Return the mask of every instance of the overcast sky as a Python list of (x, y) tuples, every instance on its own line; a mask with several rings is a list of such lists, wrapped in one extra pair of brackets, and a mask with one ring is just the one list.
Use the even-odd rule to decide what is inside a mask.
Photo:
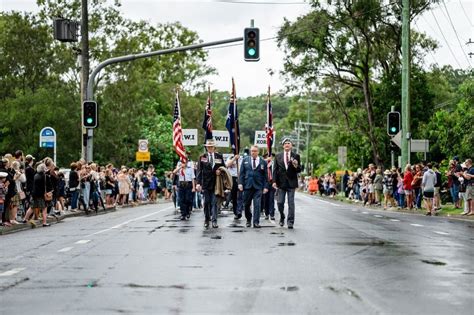
[[(248, 26), (253, 17), (256, 26), (260, 28), (261, 38), (274, 37), (284, 18), (293, 20), (309, 11), (311, 7), (302, 0), (229, 0), (237, 1), (267, 2), (263, 4), (230, 3), (220, 0), (122, 0), (122, 10), (125, 16), (134, 20), (144, 20), (154, 23), (159, 23), (179, 21), (185, 26), (197, 32), (204, 41), (211, 41), (242, 36), (244, 27)], [(259, 62), (244, 62), (243, 57), (243, 48), (240, 46), (209, 50), (208, 63), (217, 69), (219, 74), (209, 78), (213, 89), (230, 90), (232, 75), (236, 82), (237, 94), (241, 97), (265, 93), (268, 85), (272, 86), (273, 91), (280, 90), (285, 84), (279, 73), (282, 68), (283, 53), (278, 48), (275, 41), (269, 40), (260, 43), (261, 57)], [(470, 37), (474, 42), (474, 0), (444, 0), (449, 16), (442, 3), (433, 10), (420, 17), (412, 27), (425, 32), (439, 42), (440, 49), (433, 54), (426, 57), (426, 64), (438, 63), (439, 65), (450, 64), (454, 67), (466, 69), (474, 64), (474, 58), (469, 58), (467, 54), (474, 51), (474, 44), (466, 45)], [(36, 0), (0, 0), (1, 11), (19, 10), (28, 11), (37, 11)], [(449, 21), (450, 17), (459, 38), (460, 44)], [(273, 69), (275, 74), (270, 76), (267, 69)], [(438, 28), (437, 21), (442, 31)]]

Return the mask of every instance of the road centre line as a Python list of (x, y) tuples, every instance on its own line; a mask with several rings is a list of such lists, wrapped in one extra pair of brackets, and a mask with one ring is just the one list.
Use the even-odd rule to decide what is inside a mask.
[(450, 235), (450, 233), (439, 231), (432, 231), (435, 233), (441, 235)]
[(338, 207), (340, 207), (340, 205), (327, 201), (319, 199), (320, 198), (310, 198), (313, 200), (319, 201), (325, 203)]
[(67, 247), (63, 248), (57, 251), (60, 252), (67, 252), (73, 249), (73, 247)]
[(414, 223), (410, 224), (411, 226), (418, 227), (422, 227), (425, 225), (416, 224), (412, 224)]
[(395, 222), (400, 222), (400, 220), (396, 219), (390, 219), (390, 221)]
[(76, 244), (86, 244), (90, 242), (92, 240), (80, 240), (76, 242), (74, 243)]
[(101, 230), (97, 232), (85, 236), (86, 238), (92, 236), (104, 233), (109, 231), (113, 229), (117, 229), (129, 223), (143, 219), (154, 215), (173, 208), (173, 206), (168, 206), (170, 207), (167, 207), (158, 211), (145, 215), (132, 219), (128, 220), (124, 222), (109, 228)]
[(2, 273), (0, 273), (0, 277), (9, 276), (13, 275), (22, 271), (26, 269), (27, 268), (16, 268), (9, 270)]

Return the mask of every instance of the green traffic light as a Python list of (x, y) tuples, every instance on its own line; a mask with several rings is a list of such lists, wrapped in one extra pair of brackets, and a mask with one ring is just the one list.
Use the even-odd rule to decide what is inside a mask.
[(93, 119), (91, 118), (87, 118), (86, 121), (88, 124), (92, 124), (93, 123)]
[(250, 56), (254, 56), (256, 54), (256, 50), (253, 48), (249, 48), (248, 51), (248, 53)]
[(394, 132), (396, 132), (397, 128), (396, 130), (396, 127), (391, 127), (391, 131)]

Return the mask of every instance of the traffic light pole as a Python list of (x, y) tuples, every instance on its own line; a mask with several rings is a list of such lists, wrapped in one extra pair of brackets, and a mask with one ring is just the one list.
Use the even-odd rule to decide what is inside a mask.
[(400, 165), (403, 171), (406, 164), (410, 162), (410, 154), (411, 128), (410, 123), (411, 119), (410, 98), (410, 64), (411, 60), (410, 55), (410, 0), (402, 0), (402, 89), (401, 110), (402, 126), (401, 149), (402, 156), (401, 161), (402, 165)]
[[(88, 21), (88, 0), (81, 0), (81, 28), (80, 26), (81, 33), (81, 70), (81, 108), (83, 103), (87, 98), (87, 90), (89, 75), (89, 44)], [(82, 150), (81, 156), (83, 159), (87, 159), (87, 155), (88, 147), (86, 143), (85, 145), (83, 140), (86, 135), (87, 136), (88, 129), (83, 127), (81, 134), (81, 146)]]
[[(96, 77), (101, 70), (107, 66), (113, 64), (131, 61), (144, 58), (191, 50), (195, 50), (207, 47), (243, 41), (243, 37), (234, 38), (217, 41), (203, 43), (173, 48), (160, 50), (146, 53), (127, 55), (108, 59), (100, 63), (92, 72), (89, 78), (87, 86), (86, 96), (85, 101), (93, 101), (94, 83)], [(93, 129), (88, 129), (86, 151), (87, 155), (86, 159), (88, 162), (93, 160)]]

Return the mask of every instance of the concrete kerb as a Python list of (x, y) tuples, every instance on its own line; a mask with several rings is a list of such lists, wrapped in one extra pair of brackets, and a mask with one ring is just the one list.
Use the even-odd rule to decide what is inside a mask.
[[(165, 203), (164, 200), (159, 199), (156, 203), (147, 202), (143, 202), (138, 204), (133, 204), (109, 208), (104, 211), (103, 209), (98, 211), (97, 213), (93, 210), (89, 211), (87, 215), (84, 211), (68, 212), (60, 216), (57, 216), (52, 218), (48, 217), (47, 219), (47, 223), (52, 224), (56, 224), (67, 218), (83, 216), (91, 216), (107, 214), (111, 212), (117, 211), (118, 209), (131, 208), (152, 204), (160, 204)], [(33, 224), (29, 222), (25, 224), (21, 224), (13, 225), (10, 227), (0, 227), (0, 235), (5, 235), (31, 229), (38, 228), (42, 228), (42, 220), (35, 220)]]

